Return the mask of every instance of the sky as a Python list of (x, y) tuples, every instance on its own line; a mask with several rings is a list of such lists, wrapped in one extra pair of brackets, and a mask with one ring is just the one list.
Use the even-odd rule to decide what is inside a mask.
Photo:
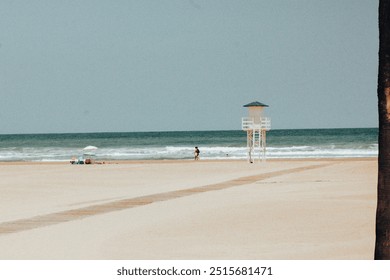
[(377, 127), (378, 1), (368, 0), (123, 0), (0, 0), (0, 134), (39, 133), (164, 131), (208, 130), (241, 130), (241, 117), (248, 115), (244, 104), (257, 101), (270, 105), (264, 112), (272, 119), (272, 129)]

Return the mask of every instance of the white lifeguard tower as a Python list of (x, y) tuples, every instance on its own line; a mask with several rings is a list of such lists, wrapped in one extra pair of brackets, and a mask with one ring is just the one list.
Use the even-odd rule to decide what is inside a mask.
[(264, 108), (269, 106), (256, 101), (243, 106), (248, 108), (248, 117), (242, 117), (242, 130), (247, 131), (247, 138), (248, 160), (251, 163), (253, 163), (253, 157), (255, 152), (259, 152), (259, 159), (265, 162), (266, 156), (266, 131), (269, 131), (271, 128), (271, 120), (263, 115)]

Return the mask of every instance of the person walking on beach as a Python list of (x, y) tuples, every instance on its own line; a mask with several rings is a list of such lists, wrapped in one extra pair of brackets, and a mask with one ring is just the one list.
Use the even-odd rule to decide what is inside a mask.
[(199, 160), (200, 149), (199, 151), (198, 147), (195, 147), (194, 155), (195, 155), (194, 159), (197, 160)]

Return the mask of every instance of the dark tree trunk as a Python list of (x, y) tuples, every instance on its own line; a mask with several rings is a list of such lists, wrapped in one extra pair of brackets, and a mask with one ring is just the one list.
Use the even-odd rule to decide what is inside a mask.
[(379, 0), (379, 57), (378, 80), (378, 86), (377, 90), (378, 96), (379, 128), (379, 135), (378, 180), (378, 189), (376, 221), (376, 232), (375, 259), (390, 260), (390, 0)]

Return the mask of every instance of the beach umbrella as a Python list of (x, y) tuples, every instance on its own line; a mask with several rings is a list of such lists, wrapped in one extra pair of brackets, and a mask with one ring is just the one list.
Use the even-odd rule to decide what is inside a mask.
[(95, 146), (88, 146), (83, 149), (83, 154), (86, 156), (95, 156), (95, 152), (98, 148)]
[(88, 146), (83, 149), (85, 151), (92, 151), (98, 149), (96, 146)]

